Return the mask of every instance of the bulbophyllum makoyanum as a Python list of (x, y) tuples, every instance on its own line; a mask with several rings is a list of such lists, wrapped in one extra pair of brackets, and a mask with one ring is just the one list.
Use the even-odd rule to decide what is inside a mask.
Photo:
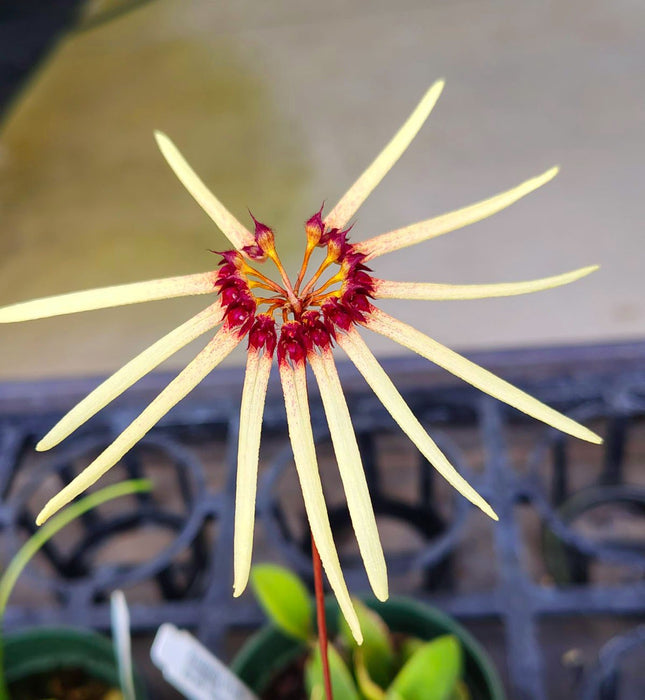
[[(343, 576), (331, 530), (318, 469), (307, 396), (306, 364), (310, 365), (318, 385), (358, 545), (373, 592), (382, 601), (389, 595), (386, 566), (355, 435), (333, 356), (334, 346), (342, 348), (391, 415), (429, 462), (457, 490), (490, 517), (498, 519), (490, 505), (457, 472), (423, 428), (359, 333), (363, 328), (388, 337), (490, 395), (551, 426), (583, 440), (600, 443), (600, 436), (378, 308), (378, 300), (388, 298), (437, 301), (518, 295), (566, 284), (593, 272), (595, 265), (551, 277), (514, 283), (466, 285), (388, 281), (374, 277), (368, 265), (374, 258), (472, 224), (501, 210), (550, 181), (557, 174), (557, 167), (495, 196), (464, 208), (353, 243), (348, 225), (360, 206), (405, 150), (431, 112), (443, 88), (443, 80), (434, 84), (386, 147), (327, 214), (321, 210), (306, 220), (303, 262), (292, 282), (279, 258), (274, 230), (256, 220), (252, 231), (240, 223), (207, 188), (166, 135), (155, 133), (161, 152), (180, 180), (231, 243), (233, 249), (220, 253), (217, 268), (203, 273), (72, 293), (15, 304), (0, 309), (0, 322), (8, 323), (187, 295), (213, 295), (210, 305), (127, 363), (64, 416), (36, 446), (44, 451), (58, 444), (98, 411), (182, 347), (203, 334), (219, 329), (197, 356), (93, 462), (46, 504), (36, 520), (40, 524), (95, 482), (240, 343), (247, 342), (247, 363), (241, 403), (234, 546), (234, 595), (241, 595), (247, 584), (251, 560), (262, 415), (271, 366), (277, 357), (293, 453), (314, 545), (340, 607), (358, 641), (361, 632)], [(323, 260), (308, 278), (312, 254), (322, 248)], [(275, 279), (265, 272), (267, 264), (274, 267)]]

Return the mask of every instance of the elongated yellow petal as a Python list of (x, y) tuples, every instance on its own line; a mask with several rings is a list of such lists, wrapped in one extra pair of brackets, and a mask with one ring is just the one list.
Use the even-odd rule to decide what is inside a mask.
[(215, 272), (210, 271), (205, 273), (154, 280), (70, 293), (27, 301), (0, 308), (0, 323), (18, 322), (138, 303), (176, 297), (214, 293)]
[(331, 436), (353, 526), (369, 580), (376, 597), (381, 600), (386, 600), (388, 596), (387, 570), (370, 496), (357, 443), (348, 409), (331, 351), (327, 349), (320, 355), (313, 351), (308, 354), (308, 359), (317, 380)]
[(475, 285), (457, 285), (433, 283), (422, 283), (387, 281), (378, 279), (374, 280), (374, 298), (416, 299), (423, 300), (461, 300), (513, 296), (545, 290), (571, 283), (597, 270), (599, 266), (595, 265), (582, 268), (554, 276), (521, 282)]
[(547, 424), (575, 437), (597, 444), (602, 443), (602, 438), (577, 422), (558, 412), (507, 382), (435, 341), (419, 331), (379, 310), (374, 310), (365, 324), (368, 328), (392, 339), (402, 345), (409, 348), (484, 392)]
[(249, 348), (241, 405), (238, 448), (234, 541), (234, 597), (241, 595), (246, 587), (249, 576), (252, 554), (260, 442), (262, 421), (268, 382), (272, 363), (272, 356)]
[(71, 482), (47, 503), (36, 519), (36, 523), (40, 525), (74, 498), (94, 483), (123, 457), (167, 412), (190, 392), (218, 364), (231, 352), (240, 341), (239, 335), (222, 329), (195, 358), (97, 458)]
[(193, 197), (237, 250), (255, 243), (255, 238), (226, 208), (207, 187), (186, 161), (172, 141), (163, 133), (155, 130), (154, 134), (158, 145), (164, 157), (177, 177)]
[(359, 622), (345, 583), (332, 534), (318, 469), (307, 396), (306, 375), (304, 363), (298, 363), (295, 368), (285, 363), (280, 363), (279, 367), (285, 402), (290, 439), (310, 528), (330, 585), (338, 601), (339, 606), (357, 642), (362, 644), (362, 635)]
[(529, 179), (512, 189), (464, 208), (399, 229), (354, 244), (354, 249), (358, 252), (365, 254), (367, 260), (406, 247), (416, 244), (477, 222), (494, 214), (504, 209), (523, 197), (550, 181), (558, 172), (558, 167), (553, 167), (542, 175)]
[(207, 331), (213, 328), (221, 322), (223, 316), (221, 304), (219, 300), (188, 321), (172, 331), (145, 350), (108, 378), (64, 416), (41, 440), (36, 446), (36, 450), (43, 451), (50, 449), (58, 444), (127, 389), (177, 351)]
[(444, 87), (444, 80), (439, 80), (431, 86), (411, 115), (384, 149), (345, 194), (332, 210), (325, 218), (325, 223), (328, 228), (343, 228), (373, 190), (405, 151), (420, 129), (430, 114), (438, 99)]
[(414, 415), (388, 376), (357, 332), (353, 330), (345, 334), (339, 334), (337, 339), (338, 343), (358, 369), (384, 406), (405, 433), (440, 474), (461, 494), (494, 520), (499, 519), (489, 504), (477, 492), (456, 470), (437, 446)]

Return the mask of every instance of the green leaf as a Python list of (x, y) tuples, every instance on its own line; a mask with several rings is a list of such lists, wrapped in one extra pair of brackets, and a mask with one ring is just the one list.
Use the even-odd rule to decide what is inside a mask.
[(353, 659), (354, 663), (354, 670), (357, 684), (360, 691), (366, 700), (385, 700), (385, 691), (373, 681), (364, 663), (364, 657), (361, 649), (359, 648), (354, 651)]
[[(0, 578), (0, 633), (3, 627), (5, 610), (13, 588), (20, 575), (30, 560), (46, 543), (52, 537), (67, 525), (85, 513), (113, 499), (126, 495), (148, 492), (152, 489), (152, 482), (146, 479), (133, 479), (114, 484), (91, 493), (72, 503), (52, 517), (49, 521), (37, 530), (22, 546), (14, 556)], [(1, 633), (0, 635), (0, 700), (8, 700), (9, 696), (2, 671), (4, 664), (4, 657)]]
[(458, 641), (453, 635), (445, 635), (428, 642), (418, 649), (403, 667), (388, 690), (387, 700), (400, 697), (406, 700), (450, 700), (454, 692), (461, 673), (462, 661), (462, 652)]
[(346, 645), (353, 650), (360, 648), (362, 655), (362, 661), (369, 676), (375, 683), (383, 688), (387, 688), (394, 676), (395, 664), (395, 655), (388, 629), (381, 617), (358, 599), (352, 599), (363, 635), (363, 643), (359, 648), (345, 620), (341, 616), (340, 625), (340, 633)]
[(402, 641), (399, 653), (401, 666), (405, 664), (416, 652), (422, 646), (427, 643), (425, 640), (415, 637), (408, 637)]
[(269, 618), (285, 633), (300, 640), (308, 641), (312, 636), (313, 631), (312, 618), (312, 603), (308, 592), (304, 585), (299, 578), (287, 570), (276, 565), (262, 564), (253, 567), (251, 573), (251, 583), (258, 601)]
[[(334, 647), (329, 643), (328, 648), (328, 655), (330, 675), (334, 700), (360, 700), (360, 696), (357, 690), (352, 677), (345, 663)], [(319, 689), (324, 687), (324, 682), (322, 670), (322, 661), (319, 647), (317, 646), (305, 666), (305, 678), (308, 694), (311, 698), (319, 695)]]

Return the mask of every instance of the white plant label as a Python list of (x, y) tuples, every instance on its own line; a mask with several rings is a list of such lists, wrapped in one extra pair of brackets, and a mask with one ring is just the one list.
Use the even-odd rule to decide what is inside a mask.
[(189, 632), (177, 629), (174, 625), (165, 623), (158, 630), (151, 649), (151, 660), (162, 672), (165, 679), (189, 700), (259, 700), (232, 672)]

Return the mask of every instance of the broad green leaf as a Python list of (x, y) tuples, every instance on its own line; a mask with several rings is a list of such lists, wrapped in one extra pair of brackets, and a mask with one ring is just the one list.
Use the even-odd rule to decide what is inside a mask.
[(457, 639), (450, 635), (444, 635), (433, 640), (420, 647), (403, 667), (388, 690), (387, 700), (400, 697), (404, 700), (451, 700), (461, 673), (462, 661), (462, 653)]
[(407, 637), (402, 643), (399, 651), (400, 663), (402, 667), (416, 652), (422, 646), (427, 643), (425, 640), (415, 637)]
[(308, 641), (313, 636), (312, 613), (312, 603), (308, 592), (304, 585), (299, 578), (284, 568), (269, 564), (253, 566), (251, 573), (251, 583), (259, 603), (269, 618), (282, 630), (287, 634), (301, 640)]
[(388, 628), (379, 615), (357, 599), (352, 599), (363, 635), (363, 644), (359, 647), (356, 642), (345, 620), (340, 617), (340, 633), (347, 646), (354, 651), (359, 648), (362, 653), (363, 663), (370, 677), (375, 683), (383, 688), (387, 688), (394, 676), (395, 666), (395, 656)]
[[(328, 655), (330, 675), (334, 700), (361, 700), (351, 675), (342, 658), (331, 644), (328, 644)], [(324, 687), (324, 683), (322, 671), (322, 660), (319, 646), (316, 647), (311, 656), (307, 661), (305, 667), (305, 679), (308, 695), (315, 698), (319, 693), (319, 689)]]

